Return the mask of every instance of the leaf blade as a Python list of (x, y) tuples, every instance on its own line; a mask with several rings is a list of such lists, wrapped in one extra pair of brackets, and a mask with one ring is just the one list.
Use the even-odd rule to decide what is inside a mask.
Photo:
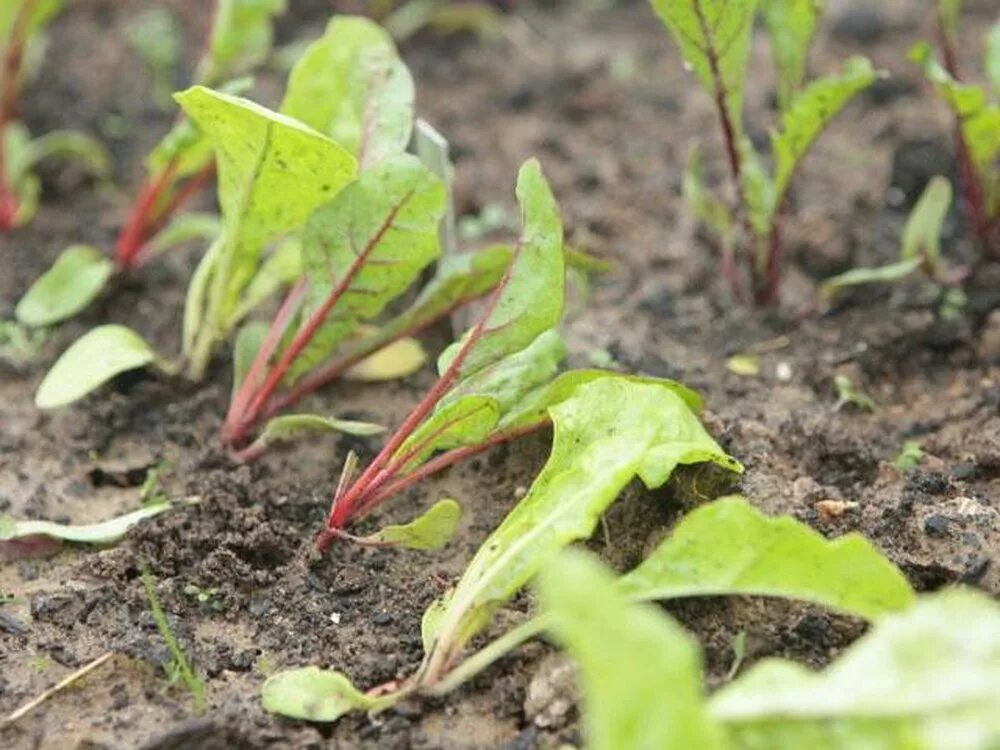
[(81, 311), (97, 297), (114, 271), (114, 264), (96, 248), (86, 245), (72, 245), (63, 251), (50, 269), (37, 279), (21, 299), (15, 310), (16, 318), (23, 324), (36, 327), (49, 325), (66, 319)]

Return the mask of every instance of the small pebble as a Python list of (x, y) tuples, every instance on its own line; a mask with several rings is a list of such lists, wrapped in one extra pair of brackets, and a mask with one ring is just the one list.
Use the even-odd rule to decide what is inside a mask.
[(391, 614), (384, 612), (380, 612), (373, 615), (372, 620), (373, 624), (378, 626), (382, 626), (387, 625), (393, 622), (393, 618)]
[(934, 514), (926, 518), (924, 522), (924, 529), (925, 533), (931, 536), (943, 536), (947, 535), (949, 527), (949, 520), (942, 515)]

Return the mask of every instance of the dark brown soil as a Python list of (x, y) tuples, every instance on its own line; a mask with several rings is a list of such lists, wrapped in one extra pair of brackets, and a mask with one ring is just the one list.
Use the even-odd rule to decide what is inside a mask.
[[(891, 260), (906, 210), (930, 175), (953, 170), (947, 116), (904, 59), (908, 45), (931, 32), (923, 4), (895, 0), (885, 3), (831, 2), (813, 71), (828, 72), (849, 54), (864, 53), (895, 74), (855, 102), (820, 142), (797, 183), (788, 227), (789, 269), (782, 311), (757, 313), (730, 304), (713, 259), (679, 199), (682, 164), (692, 142), (705, 144), (714, 174), (722, 168), (709, 102), (691, 81), (646, 3), (522, 2), (495, 45), (420, 37), (403, 47), (418, 82), (421, 112), (451, 137), (457, 161), (457, 198), (461, 214), (498, 202), (510, 208), (513, 176), (524, 157), (539, 156), (563, 206), (569, 237), (585, 249), (620, 262), (620, 273), (598, 280), (590, 302), (566, 325), (575, 365), (609, 355), (626, 370), (681, 379), (705, 393), (709, 429), (748, 467), (740, 490), (769, 513), (791, 513), (830, 535), (860, 530), (888, 554), (921, 591), (962, 580), (1000, 594), (1000, 273), (982, 266), (963, 317), (941, 323), (920, 283), (854, 294), (828, 314), (802, 318), (817, 280), (851, 266)], [(0, 362), (0, 513), (79, 522), (101, 519), (136, 506), (134, 485), (146, 466), (167, 461), (163, 487), (172, 497), (200, 499), (144, 525), (113, 549), (71, 549), (52, 559), (0, 567), (0, 592), (15, 599), (0, 606), (0, 717), (110, 649), (115, 660), (0, 733), (3, 747), (213, 747), (546, 748), (577, 740), (573, 713), (539, 727), (524, 701), (531, 680), (558, 680), (548, 645), (531, 644), (447, 699), (405, 705), (376, 717), (349, 717), (331, 729), (282, 720), (262, 712), (258, 697), (262, 678), (277, 668), (307, 664), (339, 667), (365, 688), (409, 674), (420, 660), (420, 613), (453, 579), (545, 460), (548, 438), (542, 435), (498, 450), (427, 483), (388, 506), (376, 522), (409, 517), (423, 503), (445, 495), (460, 498), (467, 512), (459, 538), (439, 555), (339, 547), (320, 562), (307, 556), (347, 449), (371, 456), (375, 442), (333, 438), (270, 455), (251, 467), (232, 467), (216, 448), (215, 436), (230, 388), (223, 356), (202, 385), (129, 374), (78, 407), (42, 415), (30, 396), (56, 354), (89, 327), (106, 320), (131, 324), (166, 351), (177, 351), (181, 296), (199, 247), (173, 253), (117, 287), (82, 317), (53, 330), (35, 356)], [(116, 187), (97, 189), (73, 169), (46, 168), (42, 211), (29, 227), (0, 237), (0, 316), (9, 318), (19, 295), (68, 243), (86, 241), (109, 248), (141, 173), (141, 155), (171, 121), (144, 98), (150, 82), (122, 35), (138, 4), (80, 0), (55, 23), (49, 60), (25, 101), (26, 119), (36, 132), (67, 126), (103, 134), (117, 160)], [(747, 632), (750, 660), (775, 653), (822, 665), (861, 632), (860, 624), (807, 607), (775, 601), (712, 600), (668, 607), (700, 636), (713, 684), (722, 679), (732, 660), (731, 637)], [(632, 565), (692, 500), (690, 475), (656, 494), (630, 489), (593, 545), (618, 567)], [(427, 371), (396, 385), (340, 385), (310, 400), (309, 409), (395, 423), (432, 379)], [(157, 633), (138, 574), (147, 560), (174, 630), (206, 680), (209, 710), (196, 717), (188, 694), (164, 680), (165, 646)], [(328, 3), (298, 3), (279, 29), (283, 41), (318, 34)], [(749, 85), (750, 132), (763, 134), (773, 118), (770, 74), (760, 74)], [(874, 413), (836, 407), (834, 375), (847, 374), (880, 405)], [(957, 215), (947, 227), (946, 251), (957, 263), (976, 255)], [(904, 475), (890, 464), (906, 440), (919, 440), (927, 456), (916, 471)], [(200, 4), (177, 1), (193, 52), (206, 21)], [(733, 353), (758, 353), (759, 377), (730, 374), (725, 361)], [(970, 31), (992, 20), (989, 0), (968, 7)], [(261, 96), (274, 100), (281, 75), (265, 74)], [(839, 517), (819, 512), (829, 499), (852, 503)], [(753, 56), (759, 71), (771, 69), (760, 39)]]

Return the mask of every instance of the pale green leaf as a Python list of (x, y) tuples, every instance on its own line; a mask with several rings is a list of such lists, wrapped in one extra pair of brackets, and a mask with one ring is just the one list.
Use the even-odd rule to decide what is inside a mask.
[(730, 242), (733, 220), (730, 212), (725, 203), (711, 194), (704, 186), (700, 148), (694, 146), (689, 153), (683, 179), (683, 194), (685, 202), (696, 218), (712, 230), (724, 244)]
[(822, 131), (857, 93), (869, 87), (876, 79), (878, 75), (866, 58), (857, 55), (846, 62), (841, 73), (823, 77), (816, 80), (794, 98), (782, 116), (780, 130), (771, 136), (775, 165), (773, 213), (782, 202), (787, 191), (797, 165), (806, 154), (814, 141)]
[(688, 596), (721, 595), (767, 595), (803, 600), (873, 620), (908, 607), (914, 602), (914, 593), (900, 571), (859, 534), (849, 534), (831, 542), (806, 525), (790, 517), (768, 518), (739, 497), (730, 497), (700, 507), (684, 517), (665, 542), (619, 582), (623, 592), (633, 599), (667, 599)]
[(23, 22), (25, 30), (25, 36), (29, 40), (49, 23), (60, 11), (64, 4), (64, 0), (33, 0), (29, 3), (24, 0), (5, 0), (0, 6), (0, 49), (4, 48), (9, 40), (9, 36), (17, 20), (19, 13), (26, 9), (29, 15)]
[(267, 334), (269, 328), (267, 324), (259, 322), (250, 322), (240, 327), (234, 340), (233, 349), (233, 383), (234, 395), (244, 381), (261, 346)]
[(266, 256), (242, 294), (237, 309), (233, 315), (233, 320), (241, 320), (263, 302), (284, 287), (292, 283), (302, 275), (302, 245), (300, 237), (293, 235), (282, 240), (273, 251)]
[(384, 432), (385, 427), (373, 423), (324, 417), (310, 414), (290, 414), (276, 417), (268, 421), (256, 442), (267, 446), (290, 441), (311, 433), (341, 433), (359, 436), (370, 436)]
[(164, 7), (152, 7), (137, 15), (128, 22), (125, 35), (128, 42), (143, 59), (153, 74), (153, 88), (158, 105), (169, 107), (172, 103), (171, 97), (175, 69), (182, 53), (183, 39), (174, 14)]
[(359, 539), (362, 543), (380, 546), (396, 546), (420, 550), (437, 550), (444, 546), (453, 535), (461, 519), (461, 508), (455, 500), (443, 499), (434, 504), (429, 510), (411, 522), (400, 525), (389, 525), (375, 533)]
[(54, 158), (76, 162), (98, 177), (107, 177), (110, 172), (110, 158), (102, 143), (93, 137), (80, 132), (65, 130), (56, 130), (47, 133), (31, 141), (21, 158), (19, 169), (28, 170), (44, 159)]
[(906, 611), (886, 618), (822, 672), (814, 673), (796, 664), (775, 659), (763, 661), (714, 696), (709, 706), (713, 717), (727, 724), (733, 748), (809, 747), (824, 750), (992, 750), (1000, 745), (1000, 716), (995, 707), (1000, 688), (1000, 606), (985, 594), (959, 588), (928, 596)]
[(286, 0), (218, 0), (208, 51), (201, 64), (198, 80), (205, 85), (214, 86), (227, 79), (250, 70), (266, 58), (272, 44), (272, 18), (286, 11)]
[(386, 159), (367, 170), (332, 201), (318, 209), (310, 218), (303, 234), (303, 263), (310, 283), (302, 313), (303, 322), (322, 316), (323, 326), (297, 358), (288, 378), (293, 380), (330, 355), (360, 323), (378, 316), (389, 303), (407, 289), (439, 254), (438, 222), (444, 210), (445, 192), (441, 181), (411, 155), (400, 154)]
[(721, 95), (738, 136), (742, 129), (743, 94), (756, 9), (757, 0), (651, 0), (654, 9), (670, 31), (684, 59), (698, 77), (706, 91), (713, 97)]
[(19, 302), (15, 310), (16, 318), (23, 324), (33, 326), (46, 326), (71, 317), (82, 310), (97, 297), (114, 271), (114, 263), (96, 248), (85, 245), (73, 245), (63, 251), (51, 268), (35, 281)]
[(584, 695), (583, 708), (584, 734), (588, 750), (707, 750), (724, 748), (720, 729), (709, 717), (703, 694), (700, 650), (695, 640), (663, 612), (645, 605), (630, 604), (620, 592), (612, 575), (593, 558), (582, 552), (565, 551), (539, 574), (539, 595), (552, 632), (575, 660)]
[(320, 722), (332, 722), (353, 710), (368, 710), (375, 707), (377, 700), (366, 695), (357, 689), (346, 676), (341, 673), (310, 666), (280, 672), (268, 678), (262, 688), (262, 702), (264, 710), (292, 718)]
[(220, 234), (222, 224), (219, 217), (214, 214), (199, 212), (187, 212), (172, 217), (170, 221), (150, 240), (145, 249), (147, 255), (159, 254), (175, 246), (194, 240), (211, 240)]
[(419, 370), (427, 360), (427, 355), (420, 342), (412, 338), (402, 338), (377, 351), (349, 369), (344, 374), (344, 379), (368, 382), (380, 382), (403, 378)]
[(827, 280), (821, 285), (820, 292), (824, 298), (831, 299), (841, 290), (847, 287), (870, 283), (892, 283), (897, 282), (909, 276), (919, 269), (922, 263), (922, 258), (916, 257), (884, 266), (873, 268), (855, 268), (833, 277)]
[(91, 524), (71, 525), (46, 521), (18, 521), (5, 516), (0, 516), (0, 542), (34, 536), (46, 536), (65, 541), (101, 545), (114, 543), (124, 536), (131, 527), (142, 521), (160, 514), (171, 507), (170, 502), (160, 502), (147, 505), (139, 509), (105, 521)]
[(777, 73), (778, 83), (777, 89), (779, 106), (782, 111), (786, 110), (801, 87), (806, 77), (809, 48), (815, 35), (818, 21), (823, 9), (824, 0), (761, 0), (761, 11), (769, 33), (772, 55)]
[(522, 233), (511, 265), (507, 270), (500, 295), (477, 331), (478, 337), (469, 340), (470, 332), (443, 352), (439, 361), (439, 371), (444, 371), (459, 353), (464, 357), (459, 368), (459, 378), (465, 378), (488, 365), (525, 348), (541, 334), (557, 325), (563, 311), (565, 277), (562, 224), (557, 205), (538, 162), (531, 158), (519, 170), (516, 192), (522, 215)]
[(42, 409), (50, 409), (66, 405), (82, 397), (120, 373), (152, 364), (157, 358), (155, 352), (137, 333), (122, 325), (108, 324), (93, 329), (75, 342), (63, 353), (46, 375), (39, 387), (35, 397), (35, 405)]
[(526, 495), (482, 545), (456, 587), (441, 622), (435, 647), (428, 658), (426, 677), (439, 678), (465, 644), (488, 623), (491, 617), (563, 547), (590, 534), (603, 512), (637, 474), (650, 489), (663, 485), (678, 464), (712, 461), (732, 470), (740, 470), (739, 464), (727, 456), (710, 437), (685, 403), (670, 387), (606, 376), (580, 387), (572, 397), (550, 409), (554, 429), (553, 446), (548, 460)]
[(918, 258), (927, 262), (930, 268), (936, 269), (940, 262), (940, 243), (942, 227), (952, 202), (952, 188), (949, 180), (941, 176), (935, 176), (930, 180), (908, 217), (901, 239), (901, 261)]
[(991, 27), (986, 36), (984, 66), (996, 96), (1000, 98), (1000, 20)]

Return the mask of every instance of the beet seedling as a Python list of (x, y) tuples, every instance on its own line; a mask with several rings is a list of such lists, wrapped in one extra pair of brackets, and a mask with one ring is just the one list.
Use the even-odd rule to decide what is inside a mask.
[[(766, 0), (758, 5), (757, 0), (651, 0), (653, 7), (675, 39), (683, 57), (713, 99), (723, 139), (735, 208), (712, 196), (702, 185), (699, 154), (692, 153), (685, 179), (685, 195), (695, 215), (715, 232), (721, 249), (722, 271), (734, 293), (760, 307), (778, 303), (781, 277), (781, 219), (794, 173), (816, 138), (855, 94), (871, 85), (878, 75), (863, 56), (849, 59), (840, 73), (817, 79), (801, 89), (805, 74), (805, 63), (821, 5), (811, 0)], [(781, 110), (780, 128), (771, 134), (774, 174), (767, 175), (761, 159), (746, 134), (743, 122), (743, 99), (754, 20), (758, 9), (763, 13), (770, 35), (778, 76), (778, 97)]]
[(939, 63), (928, 43), (919, 43), (910, 52), (910, 59), (922, 68), (925, 76), (933, 85), (938, 95), (953, 111), (956, 119), (955, 138), (963, 202), (970, 225), (985, 255), (1000, 261), (1000, 106), (996, 99), (1000, 94), (1000, 22), (996, 23), (987, 34), (985, 48), (985, 67), (994, 92), (992, 99), (984, 88), (961, 81), (957, 60), (958, 22), (961, 2), (954, 0), (939, 0), (938, 7), (939, 34), (944, 63)]
[(33, 140), (19, 117), (22, 90), (40, 64), (42, 49), (41, 38), (45, 28), (61, 9), (63, 0), (6, 0), (0, 7), (0, 231), (12, 229), (28, 222), (37, 210), (40, 188), (39, 180), (32, 170), (39, 161), (52, 156), (77, 160), (98, 177), (106, 177), (109, 171), (109, 161), (103, 146), (91, 137), (72, 131), (54, 131)]

